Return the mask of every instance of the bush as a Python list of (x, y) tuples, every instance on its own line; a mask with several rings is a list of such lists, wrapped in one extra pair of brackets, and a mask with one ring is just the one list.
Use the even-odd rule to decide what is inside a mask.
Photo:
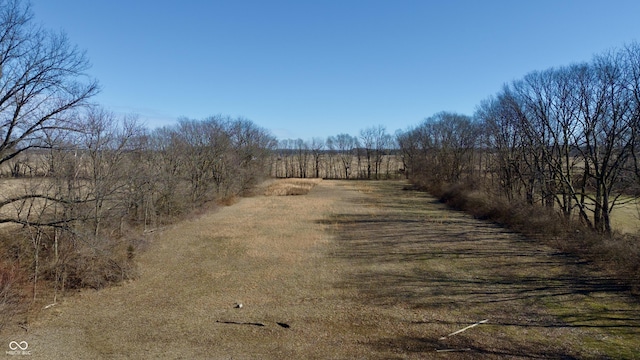
[(98, 289), (137, 277), (137, 268), (134, 260), (137, 249), (134, 242), (124, 237), (114, 239), (100, 238), (76, 242), (75, 249), (72, 256), (68, 258), (64, 266), (66, 288), (89, 288)]
[(14, 316), (22, 310), (25, 297), (20, 289), (25, 280), (24, 277), (16, 265), (4, 260), (0, 260), (0, 331), (9, 323)]

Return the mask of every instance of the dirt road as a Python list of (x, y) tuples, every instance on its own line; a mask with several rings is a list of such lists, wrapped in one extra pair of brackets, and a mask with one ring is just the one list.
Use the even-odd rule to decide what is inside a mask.
[[(44, 311), (40, 319), (26, 332), (10, 334), (6, 341), (27, 341), (31, 359), (98, 359), (103, 358), (162, 359), (238, 359), (505, 358), (612, 358), (640, 352), (640, 345), (632, 342), (640, 337), (640, 309), (618, 294), (625, 290), (612, 286), (597, 274), (575, 276), (577, 261), (525, 240), (494, 225), (477, 221), (462, 213), (449, 211), (425, 194), (401, 190), (401, 183), (322, 182), (305, 196), (256, 196), (165, 230), (140, 257), (141, 278), (111, 289), (84, 292)], [(450, 337), (445, 336), (487, 318), (487, 322)]]

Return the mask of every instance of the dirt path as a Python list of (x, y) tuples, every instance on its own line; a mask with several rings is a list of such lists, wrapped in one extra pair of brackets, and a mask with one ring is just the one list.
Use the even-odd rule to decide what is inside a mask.
[[(597, 276), (574, 276), (575, 261), (544, 247), (535, 246), (495, 226), (448, 210), (424, 194), (400, 190), (401, 183), (322, 182), (305, 196), (257, 196), (166, 230), (140, 258), (142, 273), (138, 280), (120, 286), (71, 298), (47, 311), (29, 332), (13, 336), (12, 340), (27, 341), (32, 359), (164, 358), (181, 359), (270, 359), (471, 358), (605, 358), (605, 352), (615, 358), (640, 352), (640, 344), (629, 345), (629, 338), (639, 339), (640, 311), (617, 294), (624, 289), (613, 287)], [(484, 319), (490, 322), (442, 340), (443, 336)], [(233, 308), (240, 301), (243, 308)]]

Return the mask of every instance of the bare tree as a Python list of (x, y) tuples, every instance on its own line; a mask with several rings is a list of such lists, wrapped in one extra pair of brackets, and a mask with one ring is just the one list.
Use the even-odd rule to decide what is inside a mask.
[(371, 179), (372, 171), (372, 165), (375, 149), (375, 144), (378, 130), (374, 127), (370, 127), (360, 131), (360, 137), (364, 152), (366, 161), (366, 168), (367, 166), (366, 175), (366, 179)]
[(405, 179), (409, 179), (413, 169), (417, 169), (417, 161), (420, 156), (419, 152), (420, 150), (417, 131), (411, 128), (404, 131), (396, 131), (396, 142), (399, 147), (399, 154), (402, 165), (402, 168), (398, 170), (405, 175)]
[(279, 140), (278, 149), (278, 159), (281, 163), (280, 167), (284, 168), (284, 177), (287, 178), (292, 177), (295, 171), (292, 158), (293, 146), (293, 141), (290, 139)]
[(309, 157), (309, 147), (307, 143), (301, 139), (294, 140), (295, 148), (295, 158), (297, 163), (298, 173), (298, 177), (303, 178), (307, 177)]
[(13, 0), (0, 3), (0, 46), (0, 66), (2, 70), (2, 77), (0, 81), (0, 112), (6, 115), (5, 119), (0, 125), (0, 164), (16, 156), (25, 150), (44, 146), (41, 140), (44, 131), (54, 128), (70, 127), (67, 114), (74, 109), (87, 104), (88, 99), (97, 92), (97, 83), (87, 78), (84, 72), (88, 69), (89, 65), (85, 55), (70, 44), (65, 35), (47, 32), (33, 25), (29, 7), (18, 0)]
[[(313, 156), (314, 174), (315, 178), (320, 178), (321, 160), (325, 144), (325, 142), (320, 138), (314, 137), (308, 146), (311, 152), (312, 158)], [(326, 175), (325, 173), (325, 177), (329, 177)]]
[[(638, 141), (637, 133), (640, 120), (638, 87), (640, 70), (638, 45), (632, 45), (621, 51), (611, 51), (595, 57), (592, 62), (530, 73), (522, 79), (507, 85), (498, 97), (482, 104), (476, 115), (489, 131), (490, 148), (495, 151), (501, 184), (511, 199), (523, 187), (528, 203), (539, 202), (549, 207), (558, 206), (565, 218), (572, 218), (575, 209), (586, 225), (599, 232), (608, 233), (612, 232), (610, 216), (614, 207), (629, 201), (637, 193), (638, 183), (637, 157)], [(515, 183), (509, 179), (519, 179)]]
[(116, 217), (120, 219), (126, 215), (131, 194), (125, 192), (129, 182), (131, 169), (128, 162), (130, 157), (140, 145), (136, 142), (143, 133), (143, 129), (133, 116), (119, 121), (114, 114), (101, 108), (93, 108), (87, 114), (83, 130), (80, 136), (81, 140), (81, 149), (87, 152), (86, 168), (88, 181), (86, 194), (88, 200), (92, 205), (93, 234), (97, 237), (100, 232), (103, 220)]
[(381, 169), (383, 160), (388, 153), (392, 145), (393, 140), (391, 136), (386, 132), (386, 128), (381, 125), (373, 128), (374, 138), (374, 174), (376, 179), (380, 178)]
[(150, 155), (152, 158), (151, 163), (153, 178), (152, 199), (151, 203), (156, 213), (168, 216), (173, 216), (179, 214), (183, 209), (182, 201), (178, 201), (182, 196), (180, 184), (185, 161), (184, 156), (180, 151), (181, 145), (178, 132), (174, 129), (169, 127), (162, 127), (154, 130), (151, 134), (149, 144)]
[[(51, 145), (45, 141), (47, 132), (57, 129), (75, 129), (70, 113), (87, 104), (90, 98), (98, 92), (98, 84), (84, 73), (90, 66), (85, 54), (70, 44), (66, 36), (45, 31), (34, 24), (29, 6), (20, 0), (0, 1), (0, 110), (3, 120), (0, 124), (0, 165), (31, 149), (44, 148)], [(0, 207), (22, 199), (18, 198), (4, 200)]]
[(633, 135), (636, 126), (632, 104), (623, 70), (624, 64), (621, 54), (616, 52), (606, 54), (596, 57), (592, 66), (582, 77), (579, 85), (580, 99), (579, 117), (583, 131), (582, 142), (578, 148), (585, 162), (585, 167), (588, 171), (587, 178), (593, 182), (594, 194), (590, 196), (593, 203), (593, 222), (591, 226), (600, 232), (611, 233), (610, 214), (616, 204), (623, 199), (622, 196), (631, 185), (627, 165), (632, 155), (634, 142)]
[(351, 175), (352, 170), (353, 154), (354, 149), (357, 147), (357, 139), (346, 133), (336, 135), (334, 144), (337, 150), (338, 154), (344, 173), (344, 178), (349, 179)]
[(254, 185), (268, 174), (269, 158), (277, 145), (276, 139), (266, 130), (256, 125), (247, 119), (243, 118), (237, 118), (230, 122), (227, 127), (236, 161), (237, 166), (233, 174), (235, 185), (234, 193), (241, 194), (249, 190)]
[(337, 168), (337, 162), (334, 160), (336, 152), (336, 140), (334, 136), (330, 136), (326, 138), (327, 160), (327, 178), (337, 178), (339, 172)]
[(195, 205), (204, 200), (210, 185), (214, 159), (211, 155), (211, 149), (208, 145), (209, 138), (206, 132), (206, 126), (203, 122), (196, 120), (183, 118), (179, 120), (178, 128), (177, 130), (180, 149), (178, 150), (184, 157), (182, 174), (189, 185), (190, 199), (191, 203)]
[(488, 164), (485, 170), (489, 173), (492, 182), (497, 182), (497, 186), (510, 201), (514, 200), (520, 193), (520, 162), (521, 136), (515, 116), (511, 116), (510, 112), (510, 108), (502, 96), (490, 98), (482, 102), (477, 109), (475, 116), (478, 121), (482, 122), (486, 130), (485, 145), (487, 149), (492, 155)]
[[(631, 133), (633, 148), (631, 152), (633, 159), (633, 165), (635, 176), (636, 185), (640, 187), (640, 161), (639, 157), (640, 151), (640, 66), (640, 43), (634, 42), (624, 48), (623, 54), (625, 66), (625, 76), (630, 98), (630, 117)], [(640, 191), (636, 190), (635, 192), (637, 195)]]
[(362, 140), (362, 144), (366, 160), (367, 168), (366, 175), (368, 179), (374, 178), (379, 180), (380, 171), (383, 159), (385, 154), (388, 149), (391, 142), (391, 136), (386, 133), (386, 128), (380, 124), (379, 126), (371, 127), (364, 129), (360, 131), (360, 139)]

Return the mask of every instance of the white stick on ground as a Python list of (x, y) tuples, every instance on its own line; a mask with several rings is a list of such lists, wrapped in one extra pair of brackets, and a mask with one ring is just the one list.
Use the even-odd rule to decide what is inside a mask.
[(471, 348), (465, 348), (461, 349), (436, 349), (436, 352), (458, 352), (471, 351)]
[(484, 323), (488, 322), (488, 319), (486, 319), (476, 323), (459, 330), (456, 331), (440, 338), (439, 340), (443, 340), (449, 337), (460, 333), (474, 327)]

